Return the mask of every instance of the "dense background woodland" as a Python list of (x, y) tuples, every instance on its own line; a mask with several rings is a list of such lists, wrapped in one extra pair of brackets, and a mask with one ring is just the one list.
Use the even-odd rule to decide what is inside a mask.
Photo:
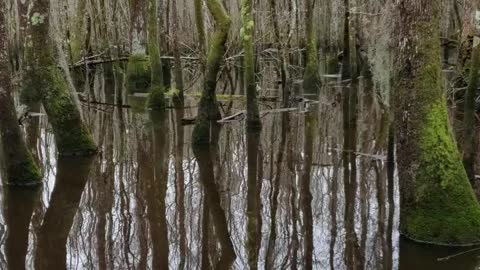
[(0, 178), (2, 182), (0, 226), (0, 269), (413, 269), (478, 269), (480, 237), (480, 142), (479, 129), (480, 0), (0, 0)]

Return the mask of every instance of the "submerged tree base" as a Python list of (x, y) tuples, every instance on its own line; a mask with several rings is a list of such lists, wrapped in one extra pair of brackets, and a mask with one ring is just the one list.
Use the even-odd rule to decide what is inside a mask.
[(151, 71), (150, 58), (145, 55), (133, 55), (129, 57), (127, 67), (127, 74), (128, 90), (130, 93), (137, 92), (146, 92), (151, 85)]
[(459, 246), (480, 244), (480, 206), (476, 199), (463, 166), (461, 156), (454, 138), (449, 119), (440, 59), (439, 28), (440, 5), (439, 1), (419, 0), (404, 0), (399, 2), (399, 7), (402, 23), (399, 27), (402, 34), (399, 38), (401, 52), (397, 59), (396, 66), (400, 67), (395, 94), (395, 115), (399, 181), (400, 191), (400, 230), (403, 235), (418, 242), (440, 245)]
[(23, 187), (34, 186), (38, 185), (42, 183), (42, 174), (39, 168), (36, 164), (32, 156), (29, 154), (25, 160), (20, 163), (16, 164), (10, 164), (8, 171), (8, 175), (5, 176), (6, 178), (4, 182), (6, 185), (13, 186), (19, 186)]
[(166, 107), (165, 94), (162, 86), (158, 85), (154, 85), (150, 90), (150, 92), (147, 103), (149, 108), (157, 110), (158, 109), (163, 109)]
[[(460, 156), (455, 143), (452, 138), (451, 130), (448, 124), (448, 115), (444, 104), (433, 104), (424, 122), (424, 126), (419, 139), (420, 154), (415, 182), (416, 198), (415, 205), (404, 210), (404, 218), (401, 228), (402, 233), (407, 237), (422, 242), (427, 242), (442, 245), (467, 245), (480, 244), (480, 209), (473, 192), (467, 180), (467, 176), (460, 160)], [(440, 159), (443, 162), (435, 162)]]

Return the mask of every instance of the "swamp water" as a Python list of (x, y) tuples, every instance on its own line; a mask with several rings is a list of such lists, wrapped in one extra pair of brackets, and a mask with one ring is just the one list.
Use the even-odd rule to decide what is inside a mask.
[[(358, 107), (349, 107), (349, 119), (358, 124), (344, 125), (344, 107), (338, 97), (338, 85), (332, 83), (322, 89), (322, 96), (298, 94), (289, 111), (276, 111), (281, 102), (260, 101), (263, 127), (261, 131), (247, 131), (241, 119), (222, 124), (212, 131), (215, 143), (211, 146), (191, 148), (192, 126), (181, 120), (196, 116), (197, 97), (186, 97), (185, 109), (169, 109), (162, 114), (141, 110), (144, 100), (141, 95), (128, 98), (131, 108), (83, 103), (84, 116), (101, 150), (100, 154), (90, 159), (56, 158), (53, 136), (44, 117), (33, 117), (27, 124), (28, 142), (42, 165), (45, 181), (41, 188), (28, 190), (2, 188), (0, 199), (3, 210), (0, 217), (0, 269), (64, 269), (179, 269), (212, 269), (233, 263), (233, 269), (248, 269), (248, 256), (258, 247), (258, 267), (264, 269), (303, 269), (305, 258), (310, 253), (305, 243), (314, 243), (311, 252), (314, 269), (362, 269), (430, 269), (478, 269), (480, 265), (480, 251), (472, 251), (450, 258), (444, 258), (471, 249), (435, 247), (413, 243), (400, 237), (398, 231), (398, 198), (397, 179), (390, 173), (387, 161), (388, 125), (382, 110), (367, 87), (349, 87), (353, 91), (358, 90)], [(105, 76), (99, 68), (92, 76), (86, 95), (97, 103), (112, 103), (127, 98), (125, 83)], [(232, 115), (246, 107), (242, 98), (227, 98), (220, 101), (224, 115)], [(257, 230), (246, 230), (249, 219), (256, 218)], [(247, 205), (256, 200), (262, 205), (247, 213)], [(256, 169), (249, 177), (255, 181), (248, 181), (248, 166)], [(344, 143), (348, 140), (354, 147), (345, 150)], [(247, 243), (249, 233), (259, 234)]]

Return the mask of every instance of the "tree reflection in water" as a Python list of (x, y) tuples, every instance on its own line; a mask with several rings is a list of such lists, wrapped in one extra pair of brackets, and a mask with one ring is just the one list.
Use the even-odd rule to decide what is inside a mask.
[[(222, 125), (211, 123), (210, 145), (191, 145), (192, 126), (184, 124), (184, 120), (196, 116), (196, 100), (186, 98), (185, 108), (169, 109), (162, 113), (145, 112), (142, 107), (125, 108), (101, 106), (85, 108), (85, 117), (102, 152), (92, 160), (55, 159), (55, 145), (45, 118), (36, 119), (33, 123), (38, 139), (28, 141), (31, 148), (36, 150), (47, 177), (42, 189), (21, 191), (3, 188), (2, 198), (3, 208), (0, 223), (5, 233), (1, 234), (0, 269), (287, 269), (449, 269), (454, 265), (460, 265), (462, 269), (473, 269), (480, 264), (474, 255), (438, 262), (437, 258), (452, 254), (462, 249), (436, 249), (398, 240), (398, 192), (395, 172), (392, 163), (393, 154), (388, 119), (369, 90), (361, 85), (355, 88), (358, 101), (340, 106), (332, 98), (339, 88), (327, 85), (320, 90), (319, 102), (294, 112), (265, 114), (262, 118), (263, 130), (247, 130), (242, 120)], [(91, 72), (92, 92), (98, 102), (123, 101), (126, 92), (121, 74), (100, 68)], [(244, 105), (229, 100), (225, 107), (233, 113)], [(266, 110), (280, 106), (274, 102), (260, 108)]]

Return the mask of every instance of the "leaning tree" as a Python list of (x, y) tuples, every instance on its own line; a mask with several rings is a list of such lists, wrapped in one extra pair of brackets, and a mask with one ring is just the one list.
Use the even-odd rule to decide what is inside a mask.
[(50, 36), (50, 0), (33, 0), (30, 5), (28, 33), (26, 47), (26, 63), (24, 81), (24, 87), (22, 95), (27, 103), (34, 101), (41, 101), (47, 114), (55, 136), (56, 145), (60, 155), (89, 155), (96, 152), (97, 150), (91, 135), (83, 121), (81, 114), (74, 100), (74, 94), (69, 90), (67, 81), (64, 75), (59, 68), (55, 56), (55, 48), (54, 41)]

